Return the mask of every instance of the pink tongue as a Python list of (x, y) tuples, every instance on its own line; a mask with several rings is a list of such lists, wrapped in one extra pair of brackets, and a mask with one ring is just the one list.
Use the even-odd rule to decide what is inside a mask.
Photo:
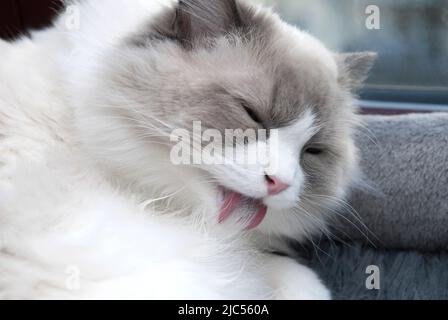
[(267, 213), (267, 208), (261, 201), (258, 205), (257, 203), (257, 211), (246, 228), (246, 230), (250, 230), (254, 229), (260, 225), (263, 221)]
[[(243, 199), (242, 195), (235, 192), (226, 191), (225, 193), (223, 206), (221, 208), (219, 219), (219, 223), (222, 223), (227, 220), (242, 203)], [(249, 223), (245, 230), (250, 230), (255, 228), (261, 224), (265, 217), (267, 212), (267, 207), (263, 204), (261, 200), (257, 200), (254, 205), (256, 212), (253, 213)]]
[(242, 199), (242, 195), (234, 192), (225, 192), (224, 201), (223, 205), (222, 205), (219, 217), (219, 223), (222, 223), (227, 220), (241, 203)]

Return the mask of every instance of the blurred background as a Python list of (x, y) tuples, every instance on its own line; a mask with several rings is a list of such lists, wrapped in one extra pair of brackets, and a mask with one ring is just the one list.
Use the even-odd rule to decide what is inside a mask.
[[(287, 21), (311, 33), (323, 41), (327, 46), (336, 51), (343, 52), (368, 50), (378, 52), (379, 58), (365, 88), (361, 93), (361, 107), (370, 110), (375, 109), (387, 113), (418, 111), (448, 110), (448, 0), (273, 0), (250, 0), (271, 6)], [(26, 34), (27, 30), (41, 28), (49, 24), (52, 18), (62, 7), (61, 0), (0, 0), (0, 37), (11, 40), (21, 34)], [(365, 22), (373, 18), (379, 29), (368, 28)], [(373, 4), (379, 11), (366, 13), (366, 9)], [(378, 18), (372, 15), (378, 13)]]
[[(284, 19), (316, 36), (332, 49), (341, 52), (366, 50), (379, 52), (379, 59), (361, 95), (362, 99), (373, 101), (387, 101), (389, 106), (399, 107), (392, 102), (407, 102), (406, 108), (411, 108), (410, 103), (419, 103), (421, 108), (435, 109), (448, 108), (448, 61), (448, 0), (273, 0), (254, 0), (273, 7)], [(366, 9), (371, 5), (375, 5), (379, 11), (379, 29), (368, 29), (366, 22), (373, 12), (366, 13)]]
[(0, 0), (0, 38), (8, 40), (13, 39), (22, 34), (26, 34), (27, 31), (31, 29), (39, 29), (48, 25), (53, 17), (62, 7), (62, 0)]

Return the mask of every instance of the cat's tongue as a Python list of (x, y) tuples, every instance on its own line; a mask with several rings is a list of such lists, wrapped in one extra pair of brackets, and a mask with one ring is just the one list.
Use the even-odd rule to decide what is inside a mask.
[(267, 208), (261, 200), (248, 199), (238, 193), (230, 191), (226, 191), (224, 194), (224, 199), (223, 204), (220, 211), (219, 219), (219, 223), (222, 223), (232, 216), (237, 209), (242, 207), (246, 208), (249, 212), (249, 222), (245, 230), (250, 230), (255, 228), (261, 224), (265, 217), (267, 212)]

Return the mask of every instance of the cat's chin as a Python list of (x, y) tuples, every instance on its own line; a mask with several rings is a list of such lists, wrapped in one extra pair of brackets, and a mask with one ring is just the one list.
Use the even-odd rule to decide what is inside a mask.
[(221, 187), (219, 191), (221, 200), (220, 202), (219, 223), (221, 224), (232, 218), (236, 220), (239, 224), (243, 224), (246, 230), (252, 230), (259, 226), (263, 221), (267, 213), (268, 208), (264, 203), (262, 199), (256, 199), (245, 196), (237, 192)]

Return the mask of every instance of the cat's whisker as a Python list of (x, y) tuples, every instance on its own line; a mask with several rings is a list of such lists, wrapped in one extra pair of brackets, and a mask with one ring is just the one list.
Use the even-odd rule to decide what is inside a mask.
[[(307, 201), (311, 202), (314, 206), (319, 207), (340, 217), (354, 227), (372, 246), (376, 247), (376, 245), (370, 238), (356, 223), (352, 221), (332, 207), (327, 206), (322, 203), (316, 202), (314, 202), (308, 198), (307, 197)], [(366, 227), (368, 231), (369, 232), (373, 234), (370, 230)]]
[[(311, 213), (302, 206), (299, 205), (293, 209), (293, 213), (294, 211), (298, 216), (303, 215), (316, 227), (318, 228), (318, 230), (325, 234), (328, 230), (327, 225), (326, 225), (324, 220), (320, 219)], [(314, 235), (310, 232), (307, 237), (310, 238)]]
[(134, 114), (138, 116), (144, 121), (151, 121), (153, 120), (160, 124), (167, 129), (171, 130), (171, 131), (175, 129), (173, 126), (168, 124), (160, 119), (156, 117), (154, 113), (148, 114), (150, 113), (144, 113), (138, 109), (142, 107), (137, 104), (133, 105), (128, 101), (127, 102), (123, 96), (123, 100), (126, 101), (122, 106), (116, 105), (101, 105), (97, 103), (96, 102), (95, 107), (108, 109), (111, 110), (122, 110), (130, 114)]
[(321, 195), (313, 194), (313, 196), (323, 198), (329, 199), (334, 202), (338, 205), (342, 206), (348, 212), (360, 223), (362, 227), (366, 229), (368, 233), (370, 233), (377, 241), (381, 241), (376, 235), (374, 232), (369, 229), (362, 219), (361, 215), (356, 211), (356, 209), (343, 199), (338, 198), (333, 196), (325, 195)]

